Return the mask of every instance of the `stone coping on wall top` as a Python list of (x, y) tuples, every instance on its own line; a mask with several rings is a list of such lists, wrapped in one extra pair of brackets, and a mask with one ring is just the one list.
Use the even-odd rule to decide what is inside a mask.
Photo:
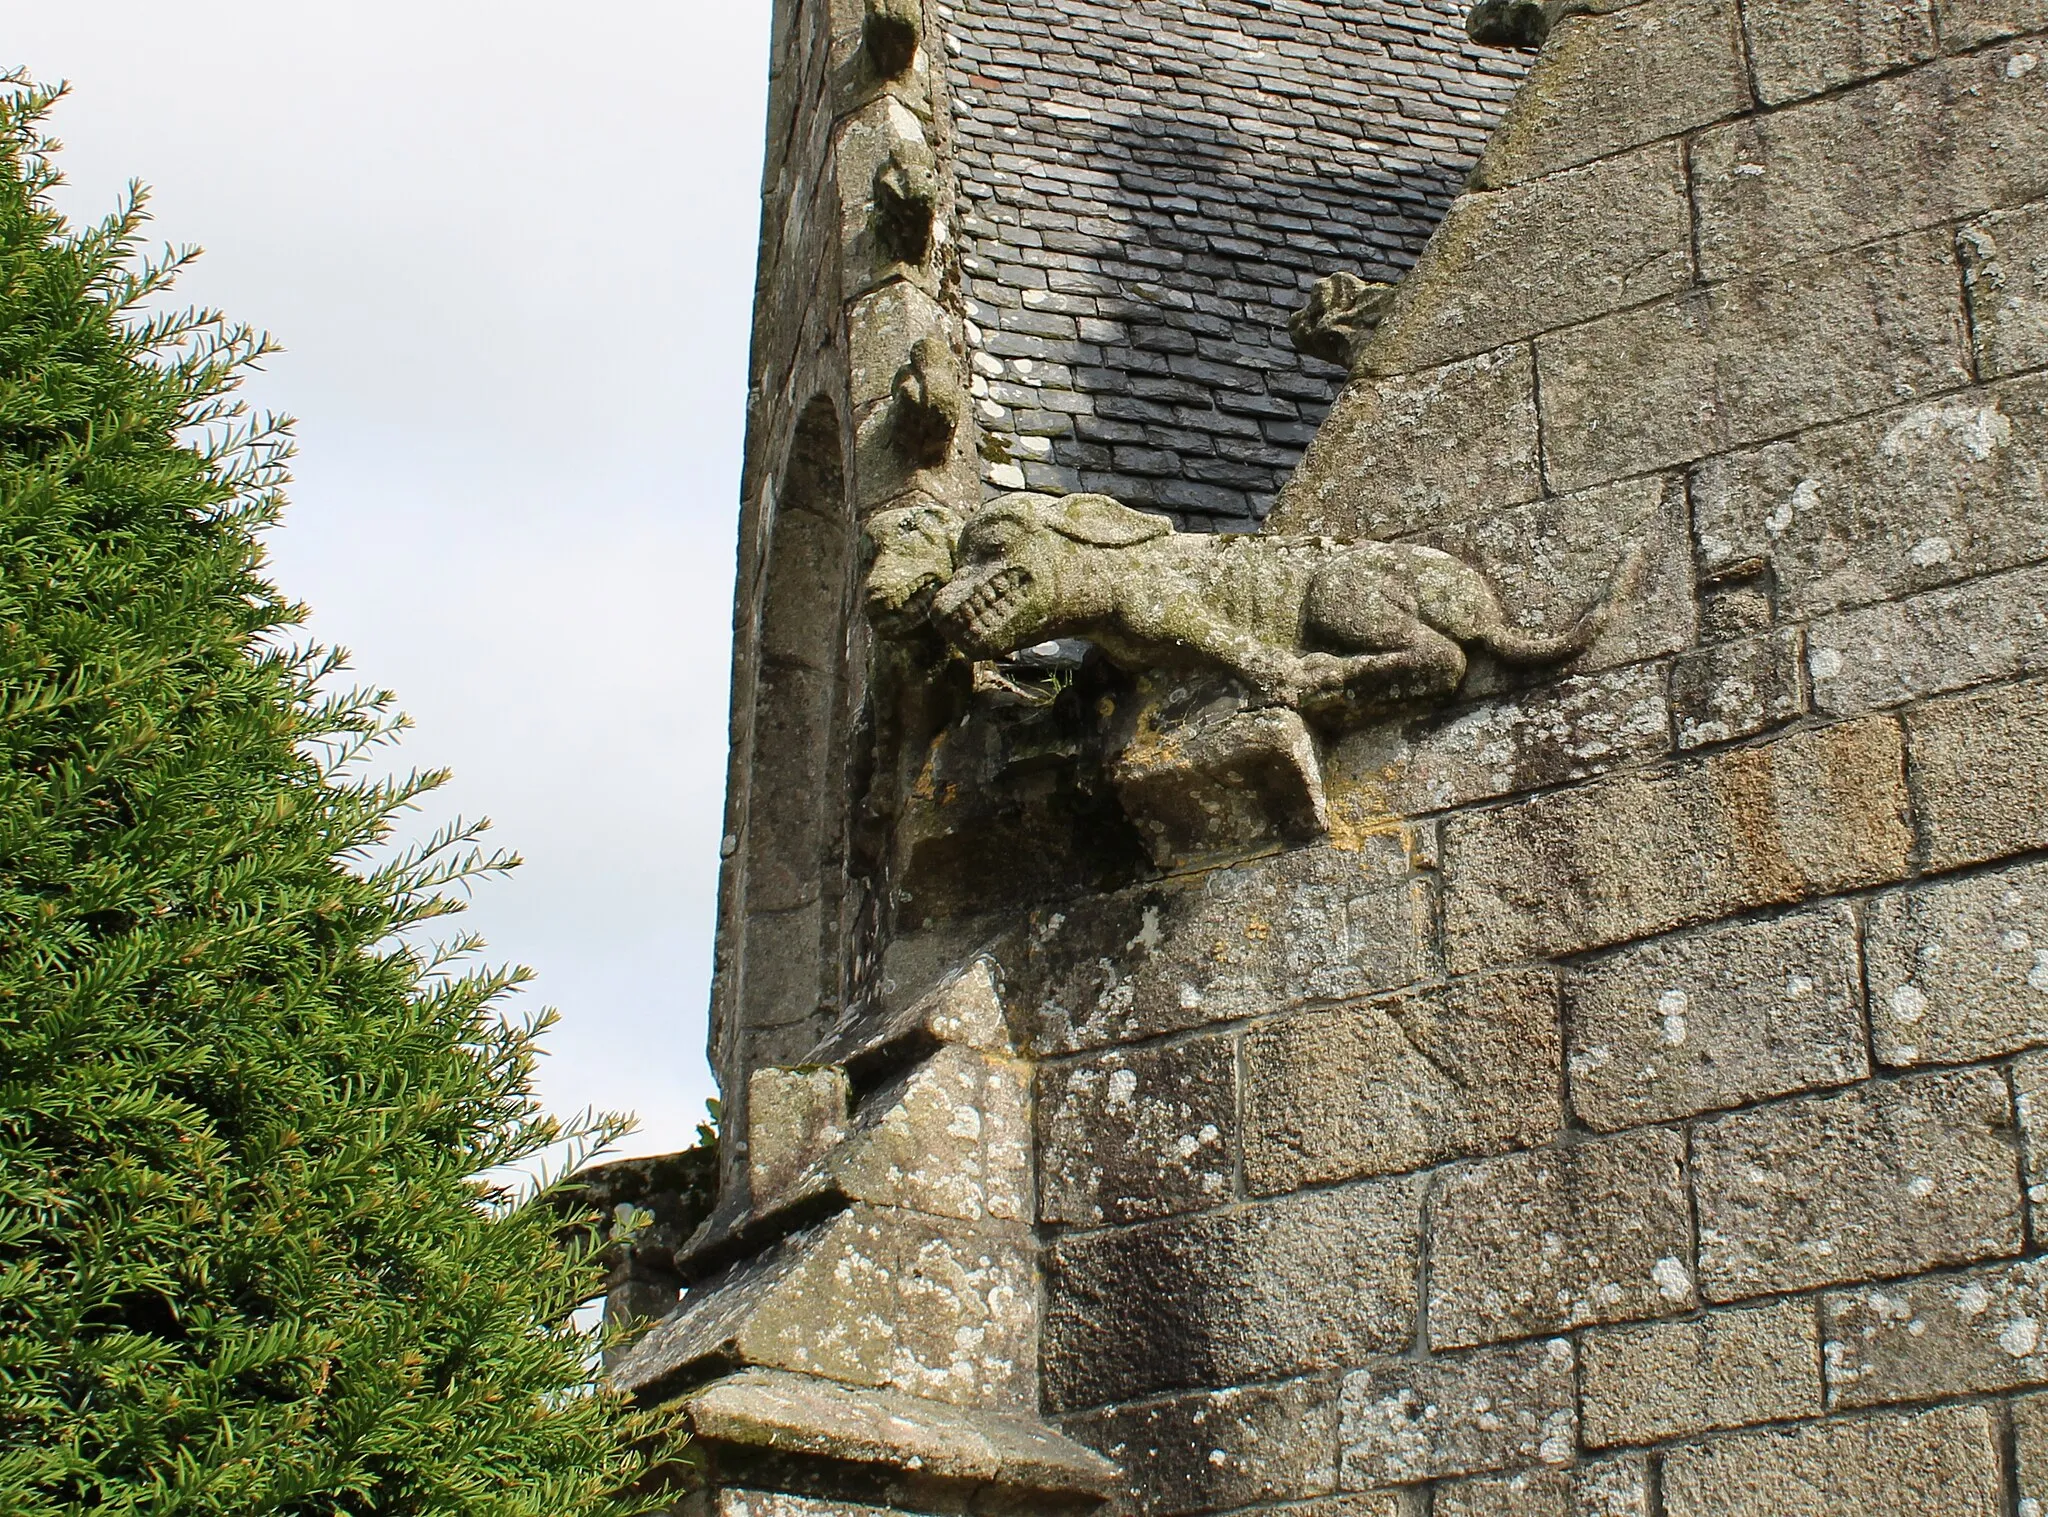
[(844, 1385), (786, 1371), (746, 1370), (713, 1383), (682, 1400), (692, 1431), (699, 1440), (852, 1463), (889, 1465), (939, 1479), (999, 1485), (1007, 1491), (1083, 1497), (1108, 1495), (1121, 1473), (1113, 1463), (1036, 1419), (935, 1402), (890, 1391)]

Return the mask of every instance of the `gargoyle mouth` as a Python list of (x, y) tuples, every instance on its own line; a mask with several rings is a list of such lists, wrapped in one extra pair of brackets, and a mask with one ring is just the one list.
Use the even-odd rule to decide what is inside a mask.
[(870, 616), (917, 619), (928, 611), (933, 597), (943, 582), (938, 574), (926, 574), (907, 584), (891, 585), (870, 585), (866, 595), (866, 603)]
[(1007, 651), (1018, 639), (1005, 629), (1024, 607), (1025, 595), (1032, 581), (1028, 571), (1017, 565), (1007, 565), (973, 586), (958, 602), (943, 609), (941, 615), (953, 640), (964, 648), (989, 653)]

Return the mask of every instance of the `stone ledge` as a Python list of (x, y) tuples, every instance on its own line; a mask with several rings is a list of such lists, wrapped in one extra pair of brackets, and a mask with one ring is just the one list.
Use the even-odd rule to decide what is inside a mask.
[[(831, 1378), (855, 1386), (907, 1390), (960, 1404), (1029, 1404), (1037, 1399), (1036, 1364), (1028, 1352), (1037, 1330), (1033, 1251), (1023, 1223), (972, 1225), (891, 1208), (857, 1204), (692, 1288), (678, 1308), (648, 1331), (611, 1371), (612, 1383), (645, 1404), (659, 1404), (739, 1368), (777, 1369)], [(979, 1344), (978, 1356), (960, 1351), (967, 1339)]]
[(946, 978), (938, 986), (899, 1009), (872, 1018), (862, 1017), (829, 1035), (808, 1055), (806, 1063), (845, 1066), (857, 1084), (863, 1084), (935, 1052), (942, 1044), (957, 1044), (991, 1053), (1008, 1054), (1014, 1049), (996, 984), (997, 968), (987, 953), (974, 954), (967, 968)]
[(1109, 1495), (1121, 1473), (1113, 1463), (1034, 1418), (1005, 1415), (934, 1402), (889, 1391), (851, 1387), (783, 1371), (749, 1370), (730, 1376), (684, 1398), (682, 1403), (694, 1435), (703, 1442), (858, 1464), (886, 1465), (937, 1479), (1001, 1486), (1010, 1493), (1099, 1498)]

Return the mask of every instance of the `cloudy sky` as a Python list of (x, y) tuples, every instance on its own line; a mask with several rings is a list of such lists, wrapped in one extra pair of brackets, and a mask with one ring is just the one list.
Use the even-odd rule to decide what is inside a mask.
[(481, 893), (470, 919), (502, 957), (539, 971), (529, 995), (562, 1011), (541, 1081), (551, 1106), (637, 1111), (637, 1152), (682, 1145), (712, 1089), (703, 1051), (726, 724), (730, 600), (766, 64), (767, 0), (406, 0), (303, 7), (270, 0), (66, 0), (12, 8), (4, 36), (8, 60), (75, 87), (56, 118), (71, 214), (98, 215), (132, 176), (152, 186), (158, 235), (207, 249), (183, 293), (268, 329), (287, 347), (252, 392), (257, 403), (301, 418), (293, 511), (271, 545), (276, 578), (313, 608), (316, 635), (351, 648), (361, 677), (394, 688), (416, 722), (402, 759), (457, 771), (440, 811), (489, 816), (527, 866)]

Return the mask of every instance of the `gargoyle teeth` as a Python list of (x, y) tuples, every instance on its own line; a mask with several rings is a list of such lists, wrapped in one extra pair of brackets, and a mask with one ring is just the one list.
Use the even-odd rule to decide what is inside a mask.
[(991, 644), (1000, 638), (1003, 625), (1018, 592), (1029, 583), (1030, 573), (1019, 566), (1007, 565), (976, 584), (950, 614), (950, 620), (966, 635), (978, 643)]

